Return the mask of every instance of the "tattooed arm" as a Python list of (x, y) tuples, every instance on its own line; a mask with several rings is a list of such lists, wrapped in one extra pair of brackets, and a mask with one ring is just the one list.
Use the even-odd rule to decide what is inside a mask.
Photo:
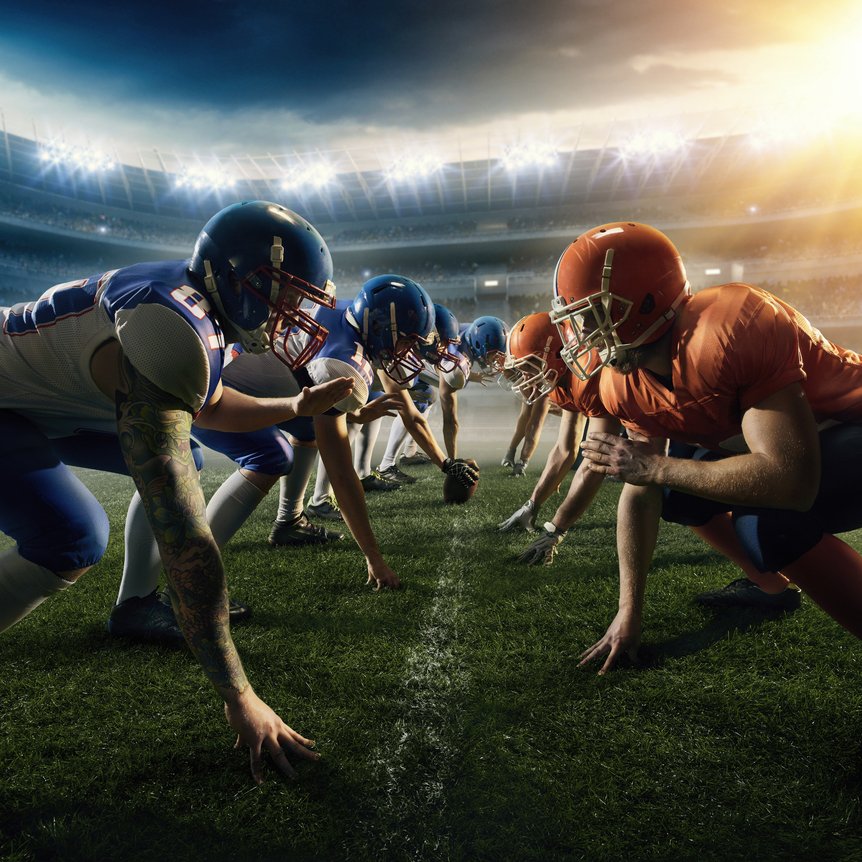
[(226, 719), (238, 735), (237, 747), (244, 744), (250, 748), (252, 775), (259, 784), (262, 780), (261, 762), (262, 750), (267, 750), (280, 770), (291, 777), (295, 775), (282, 746), (292, 753), (312, 759), (319, 757), (307, 749), (314, 744), (293, 731), (254, 693), (246, 677), (229, 630), (226, 585), (221, 557), (206, 520), (204, 497), (191, 454), (189, 435), (192, 419), (191, 411), (175, 397), (167, 394), (139, 374), (126, 362), (124, 366), (125, 385), (117, 393), (118, 434), (126, 462), (141, 496), (165, 566), (177, 620), (196, 659), (225, 702)]

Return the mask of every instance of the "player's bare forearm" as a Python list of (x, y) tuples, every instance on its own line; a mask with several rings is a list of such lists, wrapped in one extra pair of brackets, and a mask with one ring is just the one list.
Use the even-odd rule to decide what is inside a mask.
[(538, 444), (549, 408), (549, 400), (546, 395), (530, 406), (521, 451), (521, 460), (526, 461), (531, 458)]
[(447, 455), (454, 460), (457, 456), (457, 439), (459, 428), (457, 413), (457, 393), (444, 380), (440, 389), (440, 399), (443, 422), (442, 423), (444, 444)]
[(315, 417), (314, 425), (318, 448), (332, 486), (333, 491), (344, 519), (353, 536), (363, 553), (369, 560), (382, 558), (370, 521), (364, 491), (354, 468), (345, 416), (323, 416)]
[(437, 467), (441, 467), (446, 457), (438, 445), (427, 421), (415, 406), (407, 391), (402, 389), (384, 374), (381, 381), (386, 392), (399, 397), (401, 403), (398, 409), (406, 430)]
[(713, 461), (667, 458), (657, 444), (658, 437), (651, 440), (635, 435), (627, 440), (591, 430), (582, 448), (592, 470), (617, 477), (630, 484), (667, 486), (682, 492), (728, 504), (805, 511), (813, 504), (820, 483), (820, 449), (815, 420), (800, 385), (795, 383), (771, 395), (745, 412), (741, 424), (744, 441), (750, 452)]
[(568, 530), (587, 511), (602, 485), (604, 477), (591, 471), (586, 463), (582, 462), (575, 474), (566, 496), (552, 519), (554, 524), (561, 530)]
[(261, 398), (248, 395), (229, 387), (220, 387), (208, 406), (201, 410), (195, 419), (195, 424), (202, 428), (227, 432), (242, 433), (278, 425), (302, 415), (311, 415), (324, 412), (347, 396), (352, 388), (352, 382), (346, 378), (339, 378), (317, 386), (304, 388), (299, 395), (279, 398)]
[(206, 520), (204, 498), (191, 452), (189, 433), (193, 416), (183, 405), (128, 369), (129, 392), (117, 396), (117, 417), (120, 442), (131, 475), (140, 493), (167, 572), (178, 622), (194, 655), (213, 684), (226, 699), (248, 689), (248, 682), (230, 635), (226, 589), (221, 557)]
[(556, 442), (550, 453), (542, 473), (533, 492), (532, 499), (537, 509), (555, 493), (574, 463), (577, 453), (577, 432), (582, 426), (578, 424), (579, 415), (569, 411), (564, 411), (561, 420)]
[(662, 488), (655, 486), (637, 486), (626, 484), (620, 496), (617, 515), (617, 546), (619, 561), (620, 585), (619, 609), (639, 620), (642, 612), (647, 575), (657, 540), (662, 504)]

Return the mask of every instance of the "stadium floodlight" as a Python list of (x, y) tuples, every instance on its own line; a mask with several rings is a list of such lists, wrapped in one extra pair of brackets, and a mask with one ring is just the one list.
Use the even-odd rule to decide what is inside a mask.
[(233, 188), (236, 184), (236, 179), (225, 171), (219, 164), (212, 164), (208, 165), (199, 164), (183, 167), (175, 181), (175, 188), (187, 188), (198, 191), (202, 190), (215, 191)]
[(50, 165), (61, 165), (89, 173), (109, 171), (116, 166), (114, 159), (100, 149), (69, 144), (64, 141), (50, 141), (41, 145), (39, 151), (40, 160)]
[(394, 162), (386, 171), (386, 178), (396, 182), (423, 179), (427, 179), (443, 167), (443, 162), (438, 156), (423, 154), (402, 157)]
[(516, 171), (527, 168), (536, 167), (550, 167), (557, 163), (557, 150), (553, 145), (539, 142), (523, 142), (509, 146), (505, 149), (501, 161), (503, 166), (509, 171)]
[(624, 159), (659, 157), (680, 151), (687, 145), (684, 137), (677, 133), (669, 131), (657, 131), (646, 133), (638, 133), (621, 144), (619, 151)]
[(307, 188), (314, 190), (320, 190), (333, 183), (336, 177), (336, 170), (332, 165), (326, 162), (318, 162), (296, 167), (289, 171), (282, 181), (282, 190), (289, 191)]

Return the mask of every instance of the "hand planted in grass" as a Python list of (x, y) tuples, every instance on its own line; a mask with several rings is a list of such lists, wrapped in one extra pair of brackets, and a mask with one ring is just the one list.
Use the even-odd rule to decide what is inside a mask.
[(400, 589), (400, 580), (394, 571), (382, 560), (373, 563), (368, 561), (368, 577), (366, 584), (373, 584), (376, 592), (382, 587), (393, 589)]
[(626, 659), (637, 665), (637, 654), (641, 636), (641, 621), (628, 612), (619, 611), (603, 637), (580, 655), (579, 667), (583, 666), (593, 660), (607, 656), (598, 674), (603, 675)]
[(304, 738), (283, 722), (281, 718), (249, 688), (225, 704), (225, 714), (229, 725), (238, 733), (235, 748), (247, 746), (250, 753), (250, 763), (252, 776), (256, 784), (263, 784), (263, 753), (267, 753), (281, 773), (293, 779), (298, 776), (286, 755), (317, 761), (321, 756), (312, 750), (315, 741)]

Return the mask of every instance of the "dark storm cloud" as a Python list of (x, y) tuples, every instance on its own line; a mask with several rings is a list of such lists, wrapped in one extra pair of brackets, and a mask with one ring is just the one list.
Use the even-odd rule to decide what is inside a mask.
[(638, 56), (750, 47), (794, 38), (770, 2), (760, 15), (758, 3), (670, 0), (526, 0), (450, 0), (392, 3), (321, 0), (317, 2), (256, 4), (219, 0), (158, 5), (135, 1), (116, 4), (38, 0), (14, 7), (0, 0), (0, 71), (47, 93), (82, 92), (109, 103), (229, 112), (244, 109), (292, 111), (311, 123), (353, 122), (414, 127), (488, 119), (505, 114), (613, 105), (656, 90), (703, 86), (733, 79), (733, 70), (697, 71), (660, 62), (638, 72), (631, 62)]

